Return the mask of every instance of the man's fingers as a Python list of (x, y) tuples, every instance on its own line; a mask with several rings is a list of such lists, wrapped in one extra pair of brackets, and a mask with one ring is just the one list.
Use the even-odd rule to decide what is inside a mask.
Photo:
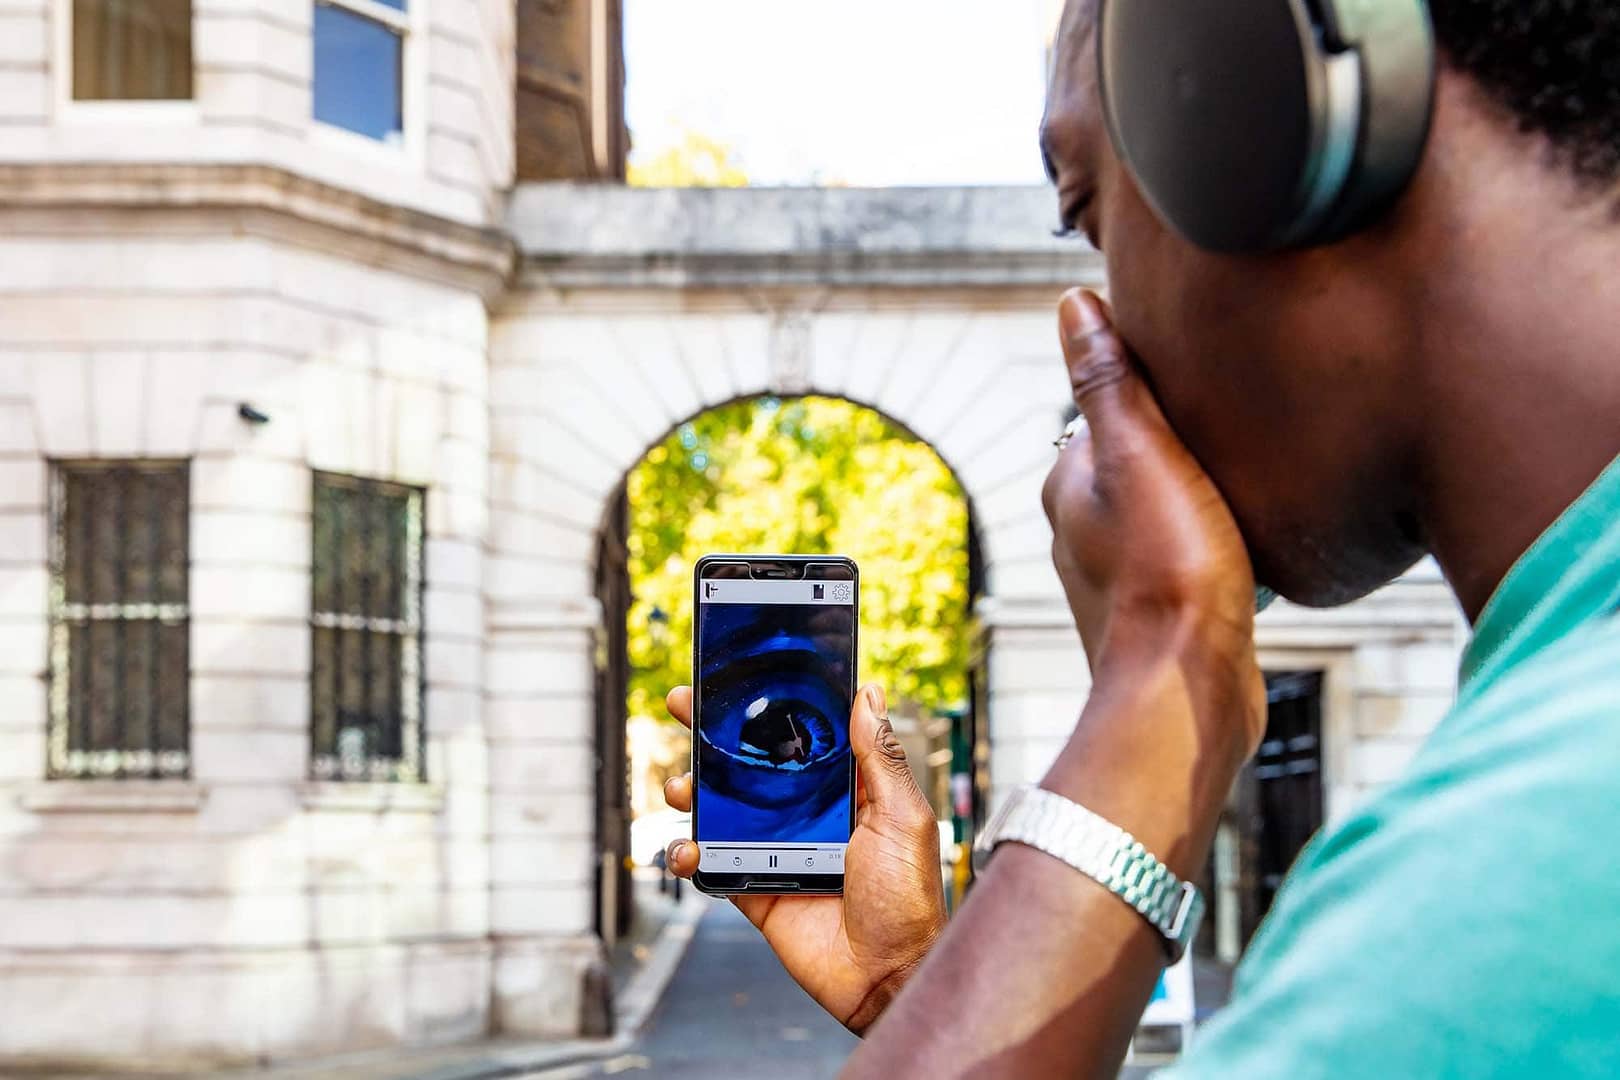
[(689, 879), (697, 870), (699, 865), (699, 848), (695, 841), (684, 839), (678, 839), (671, 842), (666, 851), (666, 860), (669, 871), (676, 876)]
[(1141, 430), (1168, 427), (1159, 407), (1143, 381), (1126, 346), (1114, 330), (1108, 308), (1098, 296), (1086, 289), (1072, 289), (1063, 296), (1059, 309), (1060, 335), (1075, 405), (1083, 412), (1100, 460)]
[(889, 718), (883, 689), (869, 684), (858, 693), (851, 717), (851, 743), (868, 806), (889, 823), (900, 828), (935, 829), (933, 812), (918, 786)]
[(666, 697), (666, 706), (671, 715), (683, 725), (690, 729), (691, 725), (692, 701), (692, 692), (690, 687), (685, 685), (676, 687), (669, 691)]
[(693, 784), (692, 774), (689, 772), (683, 775), (669, 778), (663, 786), (663, 792), (666, 803), (670, 808), (680, 812), (690, 812), (692, 806)]

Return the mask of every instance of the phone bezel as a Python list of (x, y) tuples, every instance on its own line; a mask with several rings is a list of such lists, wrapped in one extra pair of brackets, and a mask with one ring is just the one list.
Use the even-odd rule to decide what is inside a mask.
[[(856, 589), (850, 643), (850, 702), (854, 701), (858, 686), (860, 580), (858, 566), (850, 557), (833, 555), (731, 555), (713, 554), (700, 558), (693, 572), (692, 709), (691, 769), (693, 777), (692, 836), (698, 838), (701, 807), (701, 742), (697, 734), (701, 716), (701, 661), (698, 622), (705, 571), (717, 565), (748, 564), (750, 578), (758, 577), (760, 570), (792, 569), (795, 574), (767, 573), (765, 578), (780, 580), (804, 580), (806, 571), (813, 565), (835, 566), (847, 570)], [(705, 873), (698, 871), (691, 880), (698, 890), (711, 895), (759, 894), (764, 895), (837, 895), (843, 892), (844, 874), (763, 875)], [(853, 833), (856, 809), (856, 783), (854, 755), (850, 755), (848, 778), (848, 828)]]

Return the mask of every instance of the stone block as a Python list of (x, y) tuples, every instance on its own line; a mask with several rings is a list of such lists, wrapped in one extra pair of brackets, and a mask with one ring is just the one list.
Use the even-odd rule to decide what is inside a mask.
[(0, 68), (0, 120), (11, 123), (32, 121), (41, 122), (48, 120), (51, 94), (49, 74), (41, 59), (37, 66), (10, 68)]
[(36, 65), (46, 62), (50, 55), (46, 9), (30, 5), (31, 10), (9, 7), (0, 11), (0, 63), (7, 67)]
[(1009, 740), (1066, 738), (1074, 728), (1087, 699), (1088, 687), (1084, 685), (1063, 691), (1038, 690), (1034, 691), (1003, 690), (992, 683), (989, 699), (990, 727), (992, 738)]
[(532, 695), (536, 697), (564, 697), (589, 693), (593, 684), (591, 656), (586, 640), (574, 646), (562, 644), (549, 646), (526, 642), (509, 642), (498, 636), (492, 640), (487, 654), (484, 687), (491, 696)]
[(49, 573), (45, 566), (33, 564), (0, 564), (0, 620), (27, 619), (40, 619), (48, 614)]
[(47, 694), (43, 676), (36, 674), (17, 674), (0, 671), (0, 730), (44, 728), (47, 714)]
[[(240, 454), (261, 458), (298, 462), (303, 461), (304, 435), (301, 414), (294, 404), (279, 408), (266, 398), (250, 395), (240, 395), (222, 399), (214, 398), (202, 402), (199, 407), (196, 451), (213, 457)], [(240, 409), (245, 402), (271, 418), (268, 423), (251, 423), (241, 418)]]
[(491, 739), (489, 781), (492, 792), (537, 793), (595, 793), (595, 747), (589, 743), (555, 741), (548, 739)]
[(0, 675), (41, 677), (46, 673), (50, 634), (48, 620), (42, 614), (0, 618)]
[(481, 639), (483, 635), (483, 598), (481, 592), (465, 588), (434, 587), (434, 582), (425, 592), (424, 610), (426, 631), (430, 639)]
[(1084, 694), (1090, 680), (1086, 658), (1077, 632), (1071, 631), (1072, 637), (1060, 634), (1018, 634), (1000, 629), (993, 640), (990, 655), (990, 684), (996, 694), (1023, 693)]
[(1384, 737), (1375, 739), (1359, 739), (1352, 745), (1349, 772), (1342, 780), (1361, 786), (1384, 786), (1400, 778), (1423, 743), (1421, 738)]
[(426, 504), (426, 524), (429, 535), (466, 540), (482, 539), (487, 529), (488, 507), (484, 494), (448, 490), (441, 487), (430, 487), (427, 493)]
[(483, 674), (483, 645), (482, 641), (452, 640), (441, 638), (428, 638), (426, 646), (426, 672), (428, 684), (432, 686), (477, 687), (481, 685)]
[(845, 378), (839, 392), (854, 401), (871, 406), (875, 405), (879, 393), (891, 378), (895, 367), (901, 360), (913, 322), (913, 316), (898, 312), (876, 311), (867, 313), (859, 335), (854, 339)]
[(522, 938), (496, 941), (492, 995), (492, 1024), (497, 1034), (541, 1038), (571, 1038), (580, 1034), (585, 1011), (584, 990), (587, 972), (606, 963), (599, 938), (583, 930), (566, 936)]
[[(313, 538), (310, 517), (298, 514), (208, 509), (197, 509), (191, 516), (191, 552), (195, 567), (245, 566), (278, 567), (292, 569), (307, 575), (311, 563)], [(306, 581), (303, 593), (309, 592)]]
[(191, 625), (192, 669), (194, 674), (301, 676), (307, 677), (310, 665), (311, 631), (306, 622), (255, 622), (232, 619), (195, 617)]
[(482, 583), (482, 553), (480, 544), (469, 540), (430, 536), (425, 543), (426, 576), (429, 584), (451, 588), (478, 588)]
[(495, 794), (487, 799), (491, 835), (522, 837), (568, 836), (590, 835), (595, 826), (595, 796), (576, 792), (551, 795), (545, 792)]
[(42, 449), (52, 457), (85, 457), (94, 455), (94, 438), (91, 423), (91, 404), (93, 397), (91, 357), (84, 354), (54, 353), (36, 355), (32, 362), (36, 427)]
[(36, 510), (0, 510), (0, 563), (27, 564), (44, 564), (47, 558), (48, 519), (44, 511)]
[(309, 618), (311, 598), (308, 572), (304, 569), (256, 566), (196, 566), (192, 569), (190, 583), (191, 609), (194, 616), (243, 619), (304, 620)]
[(889, 416), (904, 419), (913, 415), (919, 402), (949, 366), (955, 352), (964, 342), (973, 325), (975, 315), (953, 311), (948, 313), (920, 312), (913, 318), (902, 349), (893, 365), (887, 380), (876, 392), (874, 405)]
[(147, 356), (139, 353), (105, 352), (92, 356), (89, 371), (89, 415), (91, 419), (91, 446), (93, 455), (99, 457), (128, 458), (141, 456), (145, 452), (146, 397), (150, 384)]
[(298, 733), (307, 743), (310, 711), (310, 689), (307, 679), (299, 675), (274, 676), (260, 675), (194, 675), (192, 679), (192, 722), (194, 730), (209, 728), (241, 730), (250, 729)]
[(1370, 739), (1391, 737), (1404, 740), (1425, 738), (1435, 729), (1450, 711), (1454, 702), (1454, 695), (1429, 691), (1398, 695), (1359, 693), (1354, 699), (1355, 732), (1358, 737)]
[[(482, 474), (484, 465), (481, 453), (471, 464), (461, 458), (442, 458), (438, 456), (443, 445), (445, 396), (435, 387), (421, 383), (389, 380), (395, 391), (395, 413), (391, 434), (394, 444), (392, 455), (397, 476), (425, 484), (439, 478), (447, 482), (458, 482), (456, 470), (470, 467), (476, 476)], [(476, 490), (482, 490), (482, 481), (477, 481)]]
[(492, 839), (490, 849), (490, 869), (492, 884), (499, 886), (534, 886), (590, 888), (594, 879), (597, 855), (594, 839), (588, 835), (574, 837), (558, 836), (532, 837), (497, 837)]
[(212, 370), (221, 360), (213, 351), (152, 353), (149, 360), (150, 384), (146, 389), (144, 435), (145, 452), (154, 457), (181, 457), (195, 453), (201, 426), (201, 412)]
[(38, 452), (39, 446), (35, 429), (35, 411), (30, 401), (23, 399), (0, 400), (0, 455), (32, 455)]
[(412, 1043), (446, 1043), (472, 1040), (487, 1034), (489, 1023), (489, 993), (492, 977), (492, 967), (487, 942), (464, 946), (414, 945), (408, 948), (403, 974), (405, 1002), (405, 1038)]
[(987, 552), (997, 564), (1045, 560), (1051, 560), (1053, 541), (1052, 529), (1037, 502), (1035, 512), (986, 528), (981, 535)]
[(487, 699), (484, 706), (485, 727), (491, 739), (520, 739), (542, 737), (556, 741), (593, 739), (594, 705), (589, 689), (578, 688), (577, 678), (574, 695), (547, 696), (543, 698), (494, 696)]
[[(732, 372), (725, 338), (719, 325), (713, 317), (695, 316), (684, 319), (679, 330), (679, 349), (692, 374), (700, 400), (711, 405), (730, 400), (739, 393)], [(658, 439), (661, 432), (643, 430), (648, 442)], [(654, 422), (654, 418), (649, 416), (647, 421)]]
[(191, 732), (193, 775), (199, 783), (298, 783), (309, 775), (309, 737), (306, 732), (215, 727), (208, 725), (196, 725)]
[(0, 509), (15, 510), (44, 510), (47, 505), (48, 466), (43, 458), (0, 458)]
[(485, 561), (485, 591), (492, 608), (522, 606), (556, 607), (561, 601), (593, 595), (594, 589), (590, 563), (582, 560), (569, 561), (491, 554)]
[[(46, 764), (46, 732), (43, 726), (37, 725), (28, 728), (18, 727), (0, 728), (0, 783), (44, 780)], [(4, 888), (4, 883), (0, 880), (0, 888)]]
[(514, 885), (492, 885), (490, 892), (490, 919), (492, 932), (498, 935), (560, 935), (589, 932), (592, 925), (592, 897), (590, 888), (578, 886)]
[(986, 573), (989, 594), (1000, 599), (1022, 601), (1061, 601), (1063, 597), (1062, 585), (1054, 569), (1049, 550), (1046, 554), (1015, 561), (1001, 561), (992, 554), (993, 561), (987, 566)]
[(192, 464), (192, 495), (194, 508), (255, 511), (307, 517), (310, 512), (313, 478), (309, 468), (298, 464), (240, 456), (225, 457), (197, 457)]
[(1458, 654), (1450, 642), (1412, 641), (1371, 644), (1362, 647), (1356, 652), (1354, 686), (1359, 693), (1395, 695), (1426, 691), (1449, 694), (1454, 692), (1458, 676)]

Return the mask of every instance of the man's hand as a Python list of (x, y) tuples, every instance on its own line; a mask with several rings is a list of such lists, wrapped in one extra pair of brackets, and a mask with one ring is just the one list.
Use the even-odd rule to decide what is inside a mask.
[[(1239, 530), (1217, 487), (1170, 428), (1125, 343), (1115, 334), (1107, 305), (1087, 290), (1071, 290), (1060, 305), (1060, 335), (1074, 400), (1087, 425), (1062, 451), (1046, 482), (1042, 498), (1054, 530), (1054, 560), (1092, 668), (1094, 705), (1082, 719), (1074, 740), (1092, 752), (1106, 746), (1111, 759), (1143, 765), (1178, 751), (1188, 755), (1166, 766), (1178, 773), (1196, 757), (1201, 769), (1199, 812), (1217, 811), (1240, 764), (1252, 754), (1265, 728), (1264, 685), (1253, 654), (1253, 573)], [(1111, 701), (1141, 714), (1124, 730), (1094, 730)], [(1133, 779), (1146, 789), (1153, 778), (1143, 771)]]
[[(891, 726), (882, 689), (868, 685), (857, 696), (850, 723), (851, 744), (858, 772), (856, 825), (846, 852), (843, 896), (735, 896), (733, 902), (763, 934), (787, 970), (814, 999), (858, 1035), (864, 1032), (886, 1008), (942, 931), (945, 921), (938, 827), (932, 809), (918, 788)], [(666, 857), (672, 873), (688, 878), (699, 868), (699, 845), (688, 839), (672, 842)], [(691, 773), (667, 781), (664, 794), (671, 808), (689, 812), (694, 795)], [(690, 728), (692, 700), (690, 687), (678, 687), (667, 695), (670, 714)]]

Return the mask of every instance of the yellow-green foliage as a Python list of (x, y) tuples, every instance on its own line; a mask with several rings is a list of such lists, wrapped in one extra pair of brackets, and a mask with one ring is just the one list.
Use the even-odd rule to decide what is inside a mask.
[[(955, 707), (966, 699), (968, 573), (966, 500), (953, 476), (932, 450), (873, 411), (841, 400), (812, 397), (782, 401), (768, 398), (723, 405), (682, 426), (649, 452), (627, 479), (630, 504), (629, 565), (634, 600), (629, 614), (630, 714), (662, 716), (665, 689), (690, 679), (693, 564), (710, 552), (835, 553), (854, 557), (861, 569), (860, 678), (882, 682), (893, 696), (933, 709)], [(651, 617), (656, 610), (668, 619), (661, 626)]]
[(729, 147), (703, 135), (687, 131), (679, 144), (668, 147), (642, 160), (638, 157), (630, 163), (627, 172), (627, 181), (632, 187), (746, 187), (749, 183), (747, 175), (733, 160)]

